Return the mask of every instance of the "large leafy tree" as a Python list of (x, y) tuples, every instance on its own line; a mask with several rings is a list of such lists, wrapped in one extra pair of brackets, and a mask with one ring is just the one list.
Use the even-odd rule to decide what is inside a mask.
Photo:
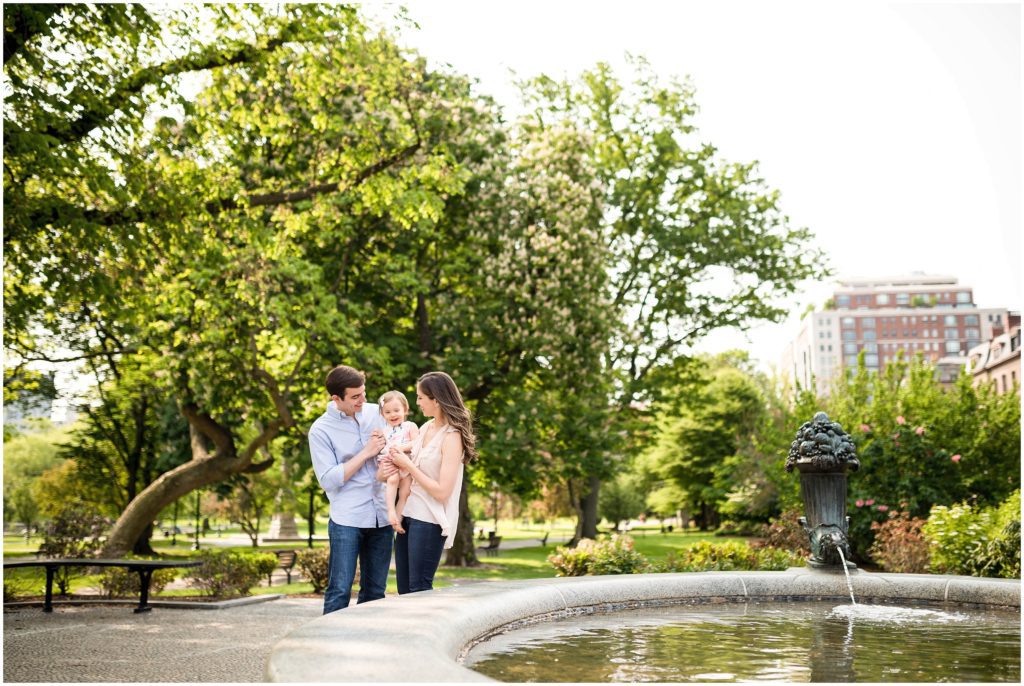
[[(20, 208), (5, 215), (6, 347), (26, 359), (87, 359), (107, 363), (106, 376), (113, 374), (113, 361), (130, 357), (134, 373), (175, 399), (191, 433), (191, 459), (155, 479), (130, 502), (106, 541), (106, 554), (124, 553), (163, 507), (194, 488), (270, 466), (257, 458), (259, 449), (298, 422), (297, 410), (318, 393), (315, 382), (339, 356), (387, 366), (389, 351), (358, 330), (374, 313), (374, 297), (351, 298), (355, 263), (364, 275), (385, 238), (365, 230), (386, 215), (394, 231), (436, 220), (441, 194), (458, 190), (460, 182), (430, 125), (446, 121), (442, 88), (384, 38), (372, 36), (346, 8), (297, 6), (276, 15), (261, 7), (206, 8), (215, 37), (191, 53), (170, 58), (152, 17), (136, 7), (110, 21), (102, 8), (71, 8), (48, 15), (59, 41), (30, 36), (4, 69), (15, 90), (5, 112), (5, 189), (8, 207)], [(194, 101), (175, 95), (173, 74), (207, 69), (210, 84)], [(177, 47), (199, 39), (196, 20), (179, 16)], [(60, 66), (73, 55), (87, 62), (75, 75)], [(131, 26), (124, 40), (111, 33)], [(86, 129), (81, 112), (92, 112)]]
[[(569, 82), (540, 77), (524, 85), (538, 122), (569, 122), (593, 133), (591, 160), (604, 192), (601, 229), (606, 248), (610, 308), (621, 318), (612, 335), (602, 366), (616, 381), (608, 401), (616, 410), (609, 416), (619, 425), (602, 427), (604, 432), (642, 435), (643, 417), (637, 410), (672, 388), (680, 370), (679, 360), (702, 335), (721, 327), (745, 328), (758, 321), (779, 321), (786, 313), (783, 297), (793, 293), (803, 280), (826, 274), (822, 252), (810, 245), (810, 231), (792, 227), (779, 206), (779, 193), (766, 185), (754, 163), (724, 162), (713, 145), (701, 140), (693, 122), (697, 108), (694, 91), (687, 82), (659, 80), (644, 60), (634, 59), (631, 80), (622, 82), (605, 63)], [(626, 445), (589, 469), (580, 535), (596, 534), (596, 499), (601, 479), (611, 474), (622, 455), (637, 450)]]

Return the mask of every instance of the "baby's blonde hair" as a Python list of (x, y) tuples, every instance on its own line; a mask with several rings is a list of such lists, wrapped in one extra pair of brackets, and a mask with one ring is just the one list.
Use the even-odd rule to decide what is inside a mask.
[(406, 416), (409, 414), (410, 408), (407, 398), (404, 394), (396, 390), (392, 390), (383, 394), (378, 401), (378, 406), (382, 412), (386, 403), (392, 400), (399, 400), (405, 411)]

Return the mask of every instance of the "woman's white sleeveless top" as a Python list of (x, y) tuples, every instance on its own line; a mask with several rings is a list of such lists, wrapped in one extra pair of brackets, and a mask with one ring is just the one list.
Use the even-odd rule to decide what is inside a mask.
[[(452, 492), (445, 503), (441, 503), (432, 496), (413, 479), (408, 499), (402, 515), (422, 521), (440, 525), (443, 534), (446, 538), (443, 548), (447, 549), (453, 546), (459, 518), (459, 503), (464, 471), (464, 467), (460, 464)], [(411, 457), (414, 463), (418, 463), (419, 469), (435, 481), (439, 481), (441, 466), (441, 446), (443, 442), (443, 436), (459, 430), (450, 426), (438, 430), (425, 446), (424, 441), (428, 428), (433, 424), (433, 419), (421, 428), (418, 437), (414, 440)]]

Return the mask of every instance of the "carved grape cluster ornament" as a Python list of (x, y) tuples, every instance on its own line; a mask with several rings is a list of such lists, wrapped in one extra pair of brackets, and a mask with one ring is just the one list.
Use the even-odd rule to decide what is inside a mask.
[(845, 471), (847, 467), (852, 471), (856, 471), (860, 466), (853, 441), (837, 422), (831, 421), (825, 412), (817, 412), (810, 422), (805, 422), (799, 429), (788, 454), (785, 468), (788, 473), (796, 467), (801, 471), (827, 472), (836, 471)]

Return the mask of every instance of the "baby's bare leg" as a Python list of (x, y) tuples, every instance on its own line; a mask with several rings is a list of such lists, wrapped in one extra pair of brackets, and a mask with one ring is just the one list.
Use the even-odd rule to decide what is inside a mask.
[(396, 501), (400, 488), (400, 478), (397, 472), (386, 479), (386, 496), (387, 514), (389, 522), (398, 533), (405, 533), (401, 526), (401, 518), (396, 509)]
[(398, 503), (396, 509), (399, 520), (402, 517), (405, 505), (409, 496), (411, 488), (411, 476), (406, 476), (400, 480), (398, 488)]

